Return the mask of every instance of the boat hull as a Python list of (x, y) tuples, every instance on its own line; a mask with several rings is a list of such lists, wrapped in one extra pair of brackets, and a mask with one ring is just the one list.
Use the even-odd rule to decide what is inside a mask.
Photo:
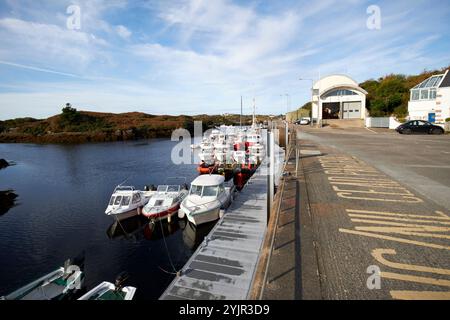
[(140, 208), (136, 208), (122, 213), (106, 214), (111, 217), (112, 217), (117, 220), (120, 221), (133, 217), (139, 215), (141, 210)]
[(142, 215), (152, 220), (153, 220), (157, 221), (167, 219), (170, 215), (170, 217), (174, 215), (178, 210), (180, 208), (180, 204), (177, 204), (177, 205), (170, 208), (166, 210), (158, 212), (147, 212), (144, 210), (142, 211)]
[(189, 221), (196, 226), (210, 222), (217, 220), (220, 218), (220, 207), (210, 209), (206, 211), (202, 212), (191, 213), (187, 213), (186, 216)]

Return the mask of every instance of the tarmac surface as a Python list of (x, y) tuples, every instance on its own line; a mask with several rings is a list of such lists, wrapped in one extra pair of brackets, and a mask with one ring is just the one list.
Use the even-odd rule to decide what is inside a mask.
[(269, 269), (269, 274), (263, 297), (267, 299), (450, 299), (450, 156), (450, 139), (449, 135), (437, 136), (404, 136), (385, 130), (349, 129), (316, 129), (301, 127), (298, 132), (300, 155), (300, 167), (297, 175), (291, 158), (286, 170), (292, 174), (284, 179), (284, 189)]

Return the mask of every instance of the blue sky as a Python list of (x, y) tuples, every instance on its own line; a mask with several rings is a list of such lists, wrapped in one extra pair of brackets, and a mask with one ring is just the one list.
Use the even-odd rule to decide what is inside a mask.
[[(413, 74), (450, 65), (450, 2), (417, 0), (379, 1), (335, 0), (299, 1), (165, 0), (161, 1), (109, 0), (66, 1), (62, 0), (0, 0), (0, 119), (29, 116), (41, 118), (58, 113), (66, 102), (71, 102), (77, 109), (108, 112), (139, 111), (156, 114), (238, 113), (240, 108), (240, 95), (244, 97), (245, 112), (249, 113), (255, 96), (258, 113), (277, 114), (286, 112), (286, 96), (279, 95), (290, 94), (290, 109), (308, 102), (310, 82), (297, 80), (301, 77), (317, 79), (327, 74), (346, 73), (359, 82), (391, 73)], [(80, 7), (81, 28), (77, 30), (68, 29), (66, 8), (74, 4)], [(378, 5), (381, 13), (381, 30), (368, 29), (366, 22), (370, 16), (366, 9), (371, 5)]]

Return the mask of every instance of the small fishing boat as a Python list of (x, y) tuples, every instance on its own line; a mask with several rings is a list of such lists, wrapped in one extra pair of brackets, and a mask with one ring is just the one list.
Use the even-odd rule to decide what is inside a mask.
[(139, 214), (142, 207), (147, 203), (148, 199), (145, 192), (139, 190), (135, 190), (134, 186), (124, 186), (118, 185), (115, 189), (111, 197), (108, 205), (104, 213), (115, 218), (120, 221), (131, 217)]
[(161, 219), (170, 219), (171, 216), (179, 210), (180, 204), (187, 195), (188, 193), (187, 187), (179, 185), (159, 185), (155, 193), (153, 193), (148, 202), (142, 210), (142, 214), (146, 217), (153, 220), (157, 221)]
[(220, 218), (222, 209), (226, 209), (230, 204), (232, 200), (231, 199), (232, 188), (224, 186), (225, 176), (214, 174), (212, 175), (202, 175), (196, 178), (191, 184), (189, 195), (182, 201), (179, 212), (179, 217), (183, 218), (186, 214), (187, 219), (195, 225), (198, 225), (216, 220)]
[(132, 300), (136, 291), (135, 287), (128, 286), (124, 287), (123, 285), (126, 280), (129, 276), (125, 275), (119, 275), (114, 284), (109, 282), (104, 281), (91, 290), (77, 300)]
[(53, 271), (15, 291), (5, 296), (0, 297), (0, 300), (63, 300), (68, 299), (74, 295), (82, 286), (84, 279), (84, 274), (82, 270), (84, 262), (80, 261), (75, 264), (75, 259), (72, 263), (70, 259), (65, 262), (64, 266), (60, 267)]

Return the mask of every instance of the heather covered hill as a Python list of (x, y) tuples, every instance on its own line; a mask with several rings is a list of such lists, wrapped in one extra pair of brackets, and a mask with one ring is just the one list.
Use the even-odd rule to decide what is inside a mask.
[[(157, 138), (170, 137), (173, 130), (184, 127), (193, 133), (194, 121), (202, 121), (204, 130), (223, 124), (239, 124), (239, 115), (203, 115), (193, 116), (181, 115), (177, 116), (163, 115), (153, 115), (139, 112), (119, 113), (121, 114), (79, 111), (68, 104), (62, 109), (62, 113), (45, 119), (22, 118), (0, 121), (0, 142), (22, 142), (45, 143), (74, 143), (97, 142), (129, 140), (147, 138)], [(243, 116), (243, 124), (251, 124), (251, 116)], [(259, 121), (267, 120), (268, 116), (258, 117)]]

